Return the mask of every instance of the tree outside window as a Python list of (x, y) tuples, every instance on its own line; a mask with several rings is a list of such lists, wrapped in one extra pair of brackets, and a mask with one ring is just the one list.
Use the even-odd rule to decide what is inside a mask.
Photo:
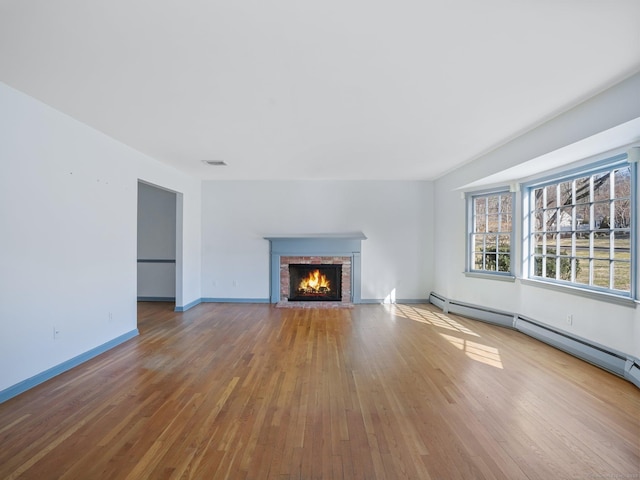
[(592, 173), (530, 187), (530, 254), (529, 275), (538, 279), (575, 284), (582, 287), (626, 295), (631, 295), (632, 273), (631, 249), (632, 189), (632, 167), (628, 164), (618, 164)]

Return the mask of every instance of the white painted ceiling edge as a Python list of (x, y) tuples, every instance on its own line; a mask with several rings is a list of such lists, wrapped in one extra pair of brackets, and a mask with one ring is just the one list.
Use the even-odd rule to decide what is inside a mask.
[(515, 182), (524, 183), (543, 173), (552, 174), (557, 170), (575, 167), (626, 152), (632, 147), (640, 145), (640, 117), (632, 120), (556, 150), (547, 153), (515, 166), (462, 186), (456, 189), (465, 191), (491, 187), (499, 185), (508, 185)]
[[(321, 2), (233, 0), (177, 2), (169, 0), (113, 0), (109, 2), (30, 0), (0, 0), (0, 81), (160, 161), (202, 179), (273, 180), (296, 179), (433, 180), (533, 128), (632, 75), (640, 69), (640, 3), (636, 0), (584, 1), (497, 0), (401, 1), (328, 0)], [(223, 160), (228, 166), (208, 167), (201, 160)]]

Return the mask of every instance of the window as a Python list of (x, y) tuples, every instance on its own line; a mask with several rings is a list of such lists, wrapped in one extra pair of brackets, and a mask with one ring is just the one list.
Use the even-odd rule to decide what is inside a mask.
[(528, 272), (530, 278), (553, 283), (570, 284), (581, 288), (632, 297), (633, 291), (633, 239), (634, 235), (632, 223), (635, 194), (635, 167), (625, 161), (626, 154), (614, 158), (599, 166), (593, 166), (563, 177), (558, 177), (536, 184), (529, 185), (525, 191), (528, 198)]
[(467, 196), (468, 220), (468, 259), (467, 271), (472, 272), (508, 275), (512, 275), (513, 229), (512, 213), (514, 201), (514, 195), (508, 191), (501, 191), (492, 193), (472, 194)]

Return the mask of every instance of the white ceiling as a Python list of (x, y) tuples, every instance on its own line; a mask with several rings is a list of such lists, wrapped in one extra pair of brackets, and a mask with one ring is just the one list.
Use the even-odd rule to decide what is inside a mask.
[[(324, 0), (315, 2), (303, 0), (109, 0), (0, 0), (0, 81), (26, 93), (140, 151), (203, 179), (433, 179), (466, 163), (640, 70), (640, 0)], [(205, 167), (203, 159), (225, 160), (227, 167)]]

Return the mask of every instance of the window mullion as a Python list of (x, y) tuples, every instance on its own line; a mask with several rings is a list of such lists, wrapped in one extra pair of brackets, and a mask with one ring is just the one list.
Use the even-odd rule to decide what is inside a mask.
[(615, 286), (615, 235), (614, 231), (615, 225), (615, 199), (616, 195), (615, 190), (615, 170), (612, 170), (609, 174), (609, 182), (610, 186), (609, 191), (609, 223), (608, 227), (609, 249), (609, 288), (614, 290)]
[(595, 215), (594, 194), (594, 177), (592, 174), (589, 178), (589, 232), (589, 285), (593, 286), (595, 281), (594, 274), (595, 264), (594, 260), (595, 252), (594, 248), (595, 234), (594, 230), (595, 226), (594, 215)]
[(487, 246), (486, 242), (487, 240), (486, 229), (486, 225), (485, 227), (485, 233), (482, 234), (482, 270), (486, 270), (486, 262), (487, 256), (486, 251), (487, 253)]
[(571, 183), (571, 217), (572, 215), (571, 225), (571, 282), (576, 282), (577, 276), (577, 259), (576, 261), (577, 253), (577, 218), (576, 195), (576, 182), (574, 179)]
[(556, 263), (555, 276), (556, 280), (561, 279), (560, 275), (561, 271), (561, 264), (560, 260), (561, 250), (561, 237), (560, 233), (561, 229), (561, 212), (562, 214), (561, 205), (561, 185), (560, 183), (556, 185), (556, 196), (555, 231), (554, 233), (555, 237), (555, 251), (556, 255), (555, 262)]
[(542, 209), (543, 214), (542, 218), (543, 222), (542, 248), (541, 257), (541, 274), (543, 278), (546, 278), (547, 242), (548, 229), (548, 225), (547, 220), (548, 220), (547, 199), (547, 189), (546, 187), (542, 189)]
[(528, 234), (529, 238), (528, 243), (528, 260), (526, 265), (529, 278), (535, 275), (535, 263), (536, 235), (540, 235), (536, 227), (536, 215), (537, 205), (535, 195), (535, 189), (531, 189), (528, 196), (529, 200), (528, 199), (529, 223)]
[(489, 201), (488, 197), (485, 197), (484, 200), (485, 205), (484, 210), (484, 220), (485, 226), (483, 238), (483, 267), (482, 265), (483, 270), (488, 270), (487, 261), (487, 241), (489, 229), (489, 213), (488, 215), (489, 207)]

